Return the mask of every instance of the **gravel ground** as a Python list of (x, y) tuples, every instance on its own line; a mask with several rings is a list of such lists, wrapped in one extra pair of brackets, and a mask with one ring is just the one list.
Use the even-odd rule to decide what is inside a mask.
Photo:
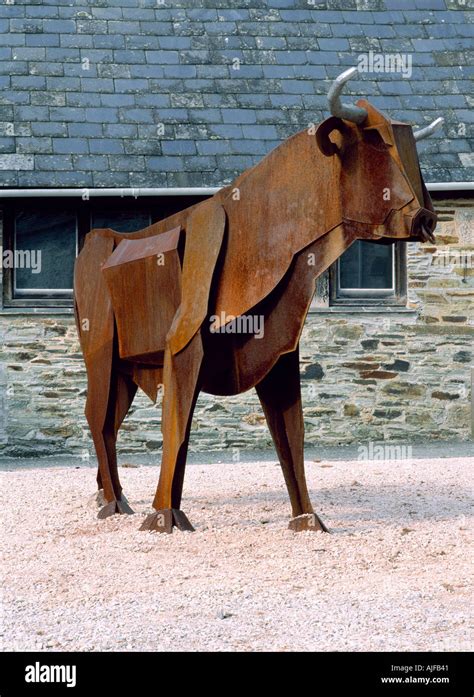
[(307, 461), (307, 473), (314, 506), (334, 534), (287, 531), (290, 508), (280, 469), (275, 462), (188, 466), (183, 507), (197, 531), (170, 535), (138, 531), (143, 515), (149, 511), (158, 475), (156, 467), (123, 467), (121, 475), (127, 497), (137, 514), (98, 521), (92, 501), (94, 475), (90, 468), (48, 468), (8, 471), (1, 473), (0, 506), (2, 513), (2, 596), (1, 649), (10, 650), (196, 650), (447, 651), (472, 649), (468, 615), (470, 602), (470, 470), (474, 459), (465, 456), (407, 462)]

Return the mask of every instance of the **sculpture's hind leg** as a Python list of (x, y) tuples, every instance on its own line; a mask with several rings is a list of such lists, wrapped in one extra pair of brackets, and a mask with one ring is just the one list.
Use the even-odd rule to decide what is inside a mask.
[(167, 348), (165, 355), (164, 374), (163, 378), (164, 388), (162, 423), (163, 443), (162, 461), (159, 481), (153, 505), (156, 512), (149, 515), (141, 526), (140, 530), (154, 530), (171, 533), (174, 525), (182, 530), (193, 530), (185, 514), (179, 510), (181, 499), (190, 429), (194, 408), (200, 389), (199, 380), (203, 355), (203, 348), (200, 332), (198, 332), (184, 349), (175, 355)]
[(119, 429), (130, 408), (138, 387), (128, 375), (117, 372), (111, 376), (111, 391), (109, 397), (109, 409), (104, 430), (104, 437), (108, 458), (108, 464), (115, 491), (119, 496), (113, 506), (109, 503), (104, 506), (99, 513), (99, 517), (103, 518), (114, 513), (133, 513), (123, 492), (118, 473), (116, 449), (116, 442)]
[(301, 401), (299, 362), (299, 352), (297, 348), (295, 351), (282, 355), (272, 369), (256, 387), (279, 458), (290, 497), (293, 516), (289, 526), (292, 530), (321, 530), (327, 532), (327, 528), (313, 511), (307, 488), (304, 467), (304, 426)]
[[(112, 368), (110, 378), (108, 394), (103, 390), (95, 388), (93, 376), (89, 375), (89, 383), (86, 413), (98, 460), (98, 471), (97, 480), (99, 488), (103, 490), (103, 494), (106, 502), (97, 515), (100, 519), (118, 513), (134, 513), (123, 495), (117, 468), (116, 447), (116, 441), (118, 430), (133, 400), (136, 390), (136, 386), (129, 376), (123, 375)], [(96, 369), (106, 369), (98, 360)]]

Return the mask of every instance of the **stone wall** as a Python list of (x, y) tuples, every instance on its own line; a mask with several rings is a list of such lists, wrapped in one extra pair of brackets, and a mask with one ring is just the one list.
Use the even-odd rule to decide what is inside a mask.
[[(301, 343), (302, 380), (307, 443), (343, 444), (387, 440), (410, 442), (427, 439), (466, 439), (470, 437), (470, 366), (473, 362), (474, 313), (474, 232), (472, 200), (441, 200), (435, 203), (440, 215), (436, 246), (411, 244), (408, 253), (408, 307), (402, 311), (384, 309), (376, 311), (343, 311), (339, 308), (324, 308), (322, 301), (308, 317)], [(0, 440), (5, 455), (38, 457), (50, 454), (85, 454), (93, 452), (83, 412), (86, 387), (86, 376), (71, 315), (10, 313), (5, 309), (0, 315)], [(253, 392), (229, 399), (201, 394), (197, 405), (190, 449), (205, 451), (227, 448), (258, 448), (270, 445), (270, 438), (256, 397)], [(160, 407), (152, 405), (143, 394), (139, 394), (120, 434), (121, 453), (158, 451), (161, 446)]]

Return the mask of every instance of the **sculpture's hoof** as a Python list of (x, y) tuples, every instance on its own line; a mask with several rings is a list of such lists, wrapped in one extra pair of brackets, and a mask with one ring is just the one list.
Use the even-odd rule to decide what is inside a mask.
[(194, 529), (187, 517), (180, 509), (162, 509), (148, 515), (142, 525), (140, 526), (140, 530), (156, 531), (171, 534), (174, 526), (182, 531), (194, 531)]
[(122, 495), (121, 500), (114, 500), (106, 504), (100, 509), (97, 517), (100, 519), (104, 519), (111, 516), (115, 514), (134, 514), (134, 512), (131, 508), (126, 498)]
[(309, 530), (310, 531), (316, 531), (329, 532), (329, 530), (318, 516), (314, 513), (305, 513), (291, 519), (288, 526), (290, 530), (297, 532)]

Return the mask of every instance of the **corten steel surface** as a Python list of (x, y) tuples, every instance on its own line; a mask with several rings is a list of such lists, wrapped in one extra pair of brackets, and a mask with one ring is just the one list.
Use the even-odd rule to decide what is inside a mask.
[(291, 530), (327, 530), (312, 508), (305, 480), (303, 443), (304, 437), (299, 368), (299, 339), (318, 278), (355, 240), (432, 241), (436, 217), (420, 172), (415, 141), (431, 132), (429, 128), (414, 134), (410, 125), (392, 121), (362, 99), (355, 106), (340, 103), (341, 87), (356, 72), (353, 68), (337, 78), (328, 95), (332, 116), (319, 125), (293, 136), (211, 198), (135, 233), (121, 234), (109, 229), (91, 230), (75, 264), (75, 304), (77, 324), (88, 375), (87, 416), (98, 459), (98, 485), (107, 501), (98, 516), (132, 512), (123, 494), (117, 470), (116, 437), (139, 385), (152, 400), (156, 400), (159, 385), (163, 387), (163, 449), (160, 476), (152, 513), (146, 519), (141, 529), (171, 532), (174, 525), (183, 531), (193, 529), (180, 507), (190, 427), (196, 399), (201, 390), (216, 395), (233, 395), (255, 387), (277, 450), (292, 505)]

